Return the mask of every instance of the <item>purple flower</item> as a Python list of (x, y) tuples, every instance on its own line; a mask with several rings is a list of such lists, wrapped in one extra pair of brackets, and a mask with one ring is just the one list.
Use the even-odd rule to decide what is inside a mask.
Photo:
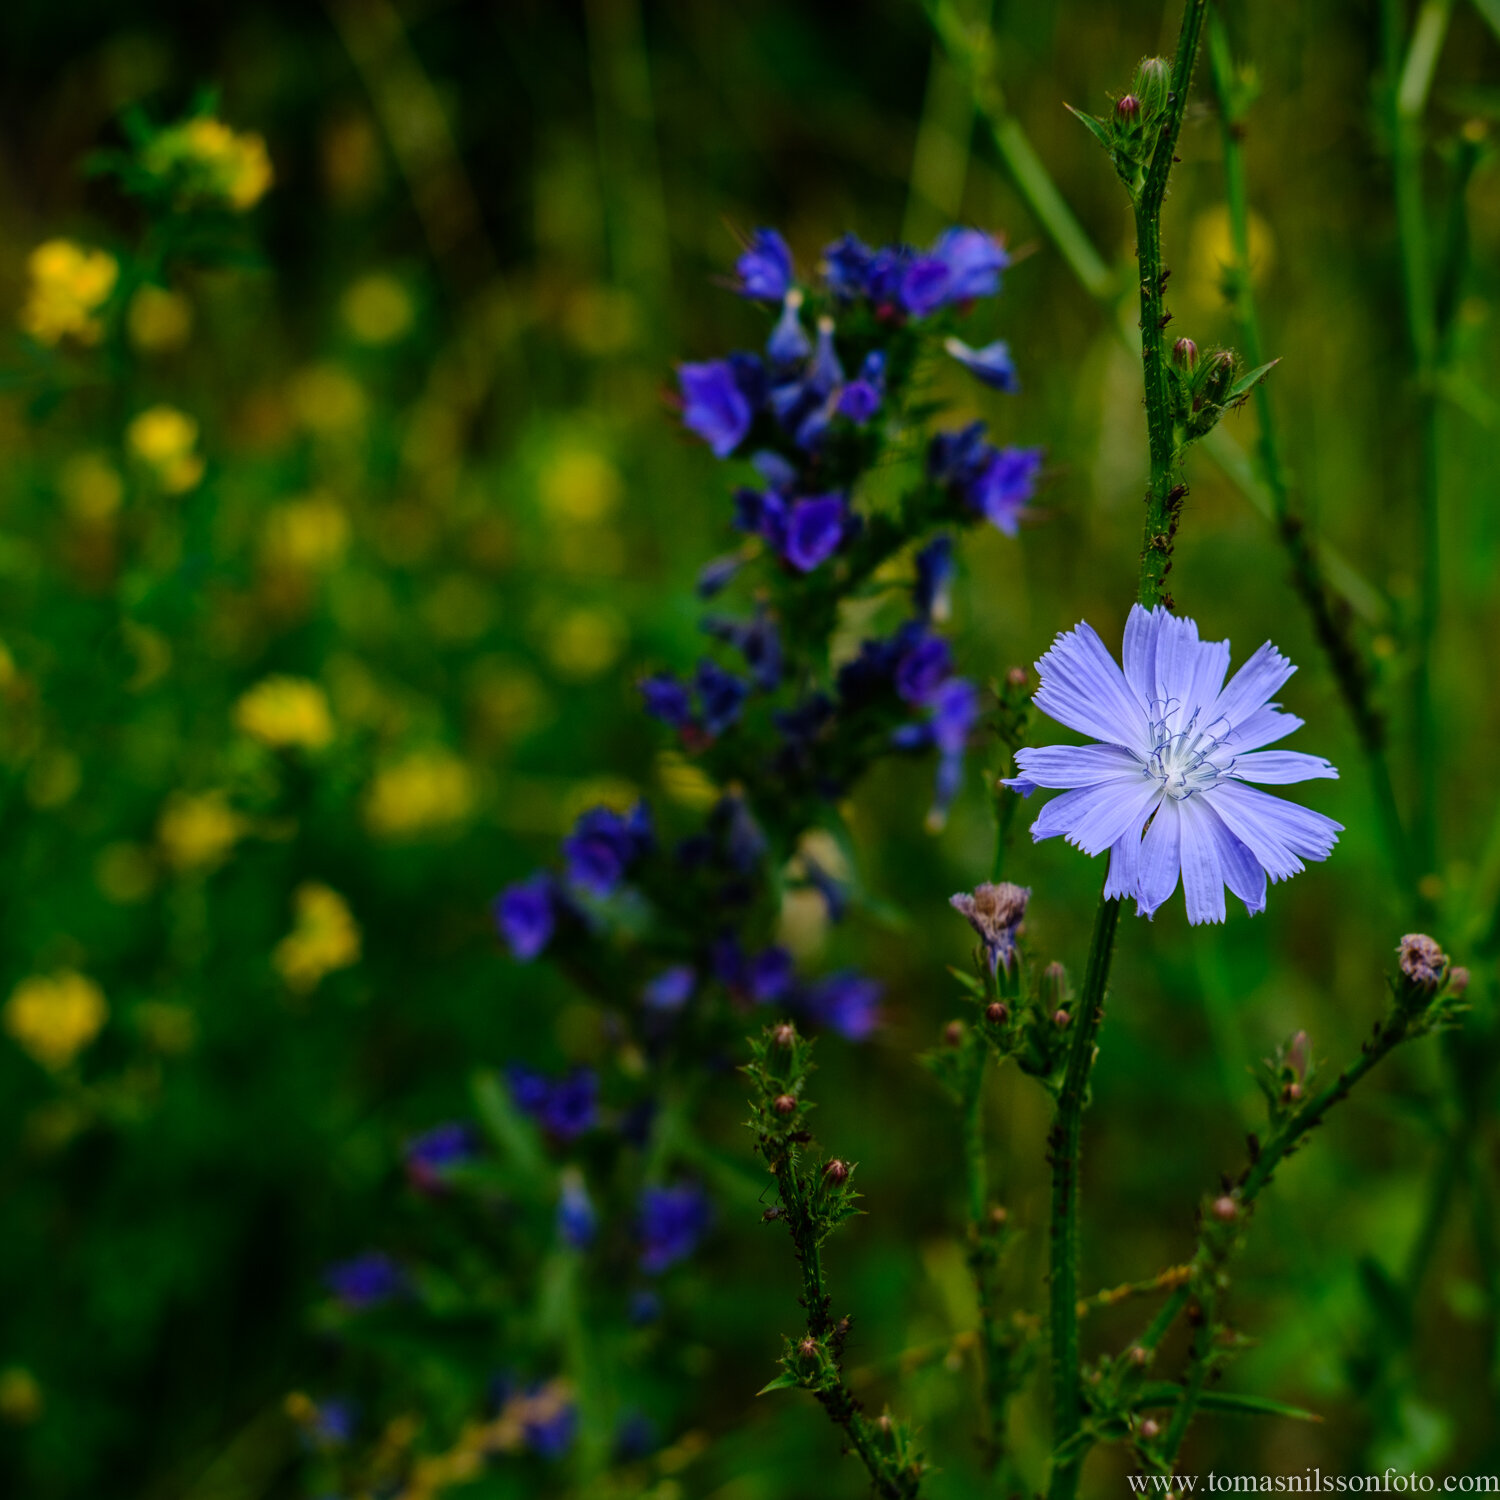
[(709, 826), (716, 837), (728, 866), (742, 876), (754, 869), (766, 852), (766, 841), (744, 797), (736, 793), (728, 793), (719, 799), (710, 813)]
[(586, 1250), (593, 1242), (597, 1229), (597, 1215), (582, 1178), (575, 1172), (569, 1171), (564, 1177), (558, 1203), (556, 1223), (559, 1238), (568, 1247), (577, 1250)]
[(919, 551), (915, 560), (917, 578), (913, 588), (913, 604), (919, 619), (941, 623), (949, 615), (949, 588), (954, 570), (953, 544), (951, 537), (941, 534)]
[(859, 376), (844, 387), (838, 397), (836, 411), (858, 425), (866, 424), (878, 411), (884, 392), (885, 354), (881, 351), (874, 351), (866, 357)]
[(641, 680), (638, 684), (643, 700), (646, 714), (674, 728), (681, 728), (691, 716), (691, 702), (688, 687), (669, 673), (659, 673)]
[(710, 560), (700, 572), (697, 579), (695, 589), (698, 596), (705, 599), (715, 596), (729, 584), (747, 559), (740, 553), (732, 553)]
[(945, 351), (984, 384), (1002, 392), (1013, 393), (1019, 390), (1019, 383), (1008, 345), (1003, 341), (997, 341), (977, 350), (956, 337), (949, 337), (944, 344)]
[(556, 1459), (565, 1455), (572, 1445), (576, 1436), (578, 1421), (577, 1406), (570, 1402), (565, 1402), (552, 1410), (530, 1414), (523, 1419), (523, 1430), (527, 1446), (535, 1453), (546, 1459)]
[(367, 1309), (391, 1300), (406, 1290), (406, 1278), (392, 1258), (383, 1252), (372, 1251), (329, 1267), (323, 1273), (323, 1281), (343, 1306), (351, 1311)]
[(934, 435), (928, 451), (927, 472), (934, 481), (950, 485), (962, 490), (973, 483), (986, 468), (995, 450), (984, 440), (985, 422), (977, 421), (957, 431), (940, 432)]
[(739, 294), (753, 299), (778, 302), (785, 298), (792, 282), (793, 270), (791, 253), (783, 237), (774, 229), (760, 228), (753, 233), (749, 244), (736, 263)]
[(530, 962), (543, 952), (554, 934), (557, 914), (554, 878), (546, 872), (539, 872), (528, 879), (508, 886), (494, 901), (492, 911), (497, 928), (518, 962)]
[(1002, 965), (1009, 971), (1016, 949), (1016, 934), (1023, 920), (1031, 890), (1008, 882), (985, 882), (971, 892), (958, 893), (950, 898), (950, 905), (965, 916), (982, 941), (992, 974), (997, 972)]
[(847, 503), (842, 495), (832, 494), (797, 500), (791, 507), (787, 517), (784, 553), (785, 559), (802, 573), (811, 572), (836, 552), (845, 538), (848, 518)]
[(964, 756), (969, 737), (980, 715), (979, 691), (972, 682), (960, 677), (949, 677), (932, 695), (928, 703), (929, 717), (923, 722), (901, 726), (892, 734), (892, 742), (898, 749), (915, 750), (932, 747), (939, 751), (934, 800), (928, 816), (929, 827), (940, 828), (948, 810), (961, 785)]
[(906, 267), (900, 284), (900, 300), (904, 310), (914, 317), (924, 317), (937, 310), (950, 300), (949, 293), (951, 274), (947, 263), (936, 255), (923, 255), (915, 258)]
[(475, 1148), (474, 1134), (469, 1126), (461, 1122), (445, 1122), (405, 1141), (403, 1153), (407, 1175), (414, 1186), (425, 1192), (442, 1191), (446, 1172), (473, 1159)]
[(762, 691), (772, 691), (780, 683), (782, 672), (782, 655), (780, 637), (774, 620), (761, 604), (752, 621), (746, 622), (715, 616), (706, 617), (701, 623), (705, 633), (734, 647), (744, 658), (756, 687)]
[(512, 1098), (519, 1109), (534, 1119), (550, 1134), (562, 1141), (569, 1141), (591, 1128), (597, 1121), (597, 1077), (590, 1069), (578, 1068), (561, 1079), (552, 1079), (521, 1064), (513, 1064), (505, 1071)]
[(746, 973), (746, 987), (752, 999), (759, 1004), (770, 1004), (782, 998), (790, 990), (795, 976), (792, 955), (785, 947), (773, 946), (763, 951), (749, 962)]
[(550, 1097), (551, 1087), (550, 1081), (542, 1074), (521, 1064), (512, 1064), (506, 1071), (507, 1080), (513, 1100), (519, 1109), (538, 1120), (545, 1110)]
[(999, 291), (1001, 273), (1009, 264), (1009, 258), (1002, 246), (991, 236), (973, 228), (954, 227), (944, 232), (933, 245), (932, 253), (945, 263), (949, 277), (946, 301), (956, 303), (994, 295)]
[(767, 341), (766, 354), (773, 367), (784, 368), (798, 364), (807, 359), (812, 352), (812, 341), (800, 321), (799, 315), (803, 297), (801, 291), (793, 290), (786, 294), (782, 312)]
[(875, 253), (852, 233), (846, 233), (841, 239), (826, 246), (823, 252), (822, 270), (829, 289), (836, 297), (847, 300), (866, 293), (869, 269)]
[(650, 1010), (668, 1012), (680, 1010), (691, 996), (696, 984), (696, 973), (690, 965), (677, 965), (665, 969), (648, 981), (642, 992), (643, 1003)]
[(1020, 516), (1035, 490), (1036, 481), (1042, 465), (1042, 449), (1005, 448), (997, 451), (969, 491), (969, 502), (1006, 536), (1016, 536)]
[(653, 843), (648, 806), (640, 801), (627, 817), (607, 807), (594, 808), (582, 813), (562, 847), (566, 859), (569, 879), (578, 887), (597, 897), (607, 897), (613, 892), (633, 862), (651, 848)]
[(1022, 749), (1016, 756), (1021, 775), (1005, 783), (1026, 796), (1039, 787), (1065, 789), (1042, 812), (1031, 830), (1035, 841), (1060, 835), (1091, 856), (1110, 850), (1106, 896), (1135, 898), (1139, 914), (1151, 917), (1182, 881), (1190, 924), (1224, 921), (1226, 885), (1252, 915), (1264, 909), (1267, 880), (1283, 880), (1330, 855), (1342, 826), (1325, 816), (1253, 789), (1248, 783), (1283, 784), (1338, 775), (1326, 760), (1303, 753), (1262, 750), (1303, 723), (1268, 701), (1296, 669), (1268, 642), (1225, 684), (1230, 643), (1200, 641), (1196, 622), (1135, 605), (1126, 624), (1122, 670), (1087, 623), (1060, 635), (1037, 665), (1043, 683), (1032, 701), (1043, 713), (1096, 740), (1088, 745)]
[(947, 641), (939, 636), (928, 635), (922, 639), (900, 659), (896, 667), (894, 681), (897, 694), (907, 703), (920, 706), (929, 702), (943, 682), (951, 676), (953, 669), (951, 651)]
[(710, 659), (706, 658), (699, 662), (695, 682), (703, 727), (709, 735), (718, 736), (738, 719), (748, 692), (748, 686), (744, 680), (726, 671)]
[(697, 1185), (687, 1182), (665, 1187), (647, 1187), (641, 1194), (637, 1228), (641, 1249), (640, 1267), (646, 1274), (655, 1275), (694, 1252), (709, 1228), (712, 1215), (708, 1200)]
[(753, 414), (751, 404), (737, 382), (735, 369), (727, 360), (680, 365), (679, 383), (683, 400), (683, 424), (704, 440), (717, 458), (726, 458), (740, 445), (750, 429)]
[(809, 987), (806, 999), (808, 1012), (816, 1021), (850, 1040), (864, 1040), (873, 1033), (879, 1023), (880, 987), (876, 982), (850, 969), (826, 976)]

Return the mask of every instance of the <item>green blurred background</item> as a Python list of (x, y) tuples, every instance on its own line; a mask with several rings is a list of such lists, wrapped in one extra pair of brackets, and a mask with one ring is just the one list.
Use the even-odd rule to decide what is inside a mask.
[[(32, 247), (60, 235), (118, 250), (138, 234), (136, 210), (80, 167), (134, 103), (167, 120), (215, 85), (226, 122), (265, 135), (277, 181), (249, 221), (260, 254), (177, 278), (172, 306), (132, 310), (128, 356), (35, 369), (15, 333), (0, 410), (0, 993), (35, 975), (86, 974), (109, 1006), (98, 1036), (50, 1065), (0, 1037), (0, 1491), (24, 1497), (244, 1497), (301, 1492), (286, 1392), (318, 1383), (333, 1357), (308, 1318), (322, 1265), (401, 1230), (400, 1141), (464, 1110), (475, 1065), (604, 1058), (609, 1033), (556, 974), (512, 966), (491, 937), (485, 904), (601, 796), (701, 803), (703, 788), (635, 709), (639, 670), (690, 661), (698, 646), (692, 577), (731, 538), (727, 480), (663, 402), (674, 363), (760, 340), (761, 322), (720, 284), (742, 229), (777, 223), (805, 265), (837, 233), (920, 240), (956, 220), (1006, 232), (1016, 260), (997, 319), (1022, 372), (1019, 398), (953, 392), (1011, 441), (1046, 445), (1050, 480), (1021, 540), (967, 539), (955, 618), (959, 667), (981, 679), (1030, 660), (1081, 617), (1116, 641), (1132, 594), (1146, 451), (1136, 360), (1026, 212), (916, 4), (355, 1), (216, 6), (17, 1), (0, 18), (0, 307), (21, 308)], [(1268, 523), (1200, 453), (1172, 574), (1177, 605), (1242, 657), (1269, 635), (1302, 667), (1283, 697), (1309, 723), (1295, 743), (1345, 768), (1315, 801), (1348, 827), (1333, 860), (1273, 893), (1265, 916), (1189, 933), (1179, 904), (1124, 928), (1086, 1143), (1084, 1285), (1138, 1279), (1190, 1253), (1193, 1206), (1261, 1118), (1248, 1065), (1301, 1025), (1321, 1059), (1348, 1057), (1382, 1006), (1382, 975), (1411, 912), (1393, 889), (1359, 752)], [(1495, 1259), (1484, 1236), (1495, 1170), (1494, 1079), (1479, 1041), (1412, 1049), (1278, 1175), (1237, 1282), (1231, 1317), (1257, 1339), (1231, 1383), (1322, 1411), (1322, 1426), (1205, 1419), (1186, 1456), (1194, 1470), (1497, 1469)], [(1255, 276), (1289, 464), (1311, 523), (1370, 585), (1359, 634), (1375, 654), (1405, 797), (1418, 460), (1371, 6), (1230, 7), (1235, 39), (1263, 84), (1247, 133)], [(933, 1496), (973, 1493), (972, 1303), (962, 1256), (957, 1124), (916, 1058), (957, 1008), (943, 964), (964, 961), (968, 935), (945, 898), (987, 875), (993, 831), (978, 769), (941, 837), (922, 832), (928, 768), (884, 768), (853, 803), (865, 885), (898, 912), (836, 930), (790, 919), (810, 961), (856, 961), (886, 979), (890, 1024), (873, 1045), (823, 1044), (820, 1138), (860, 1162), (868, 1211), (831, 1253), (837, 1300), (858, 1314), (851, 1365), (917, 1419), (943, 1466)], [(1444, 944), (1473, 967), (1474, 1033), (1491, 1029), (1496, 845), (1497, 287), (1500, 179), (1483, 161), (1466, 194), (1472, 247), (1440, 429), (1442, 610), (1435, 663), (1442, 821), (1426, 888)], [(666, 1450), (627, 1492), (734, 1499), (861, 1494), (865, 1482), (811, 1402), (754, 1397), (795, 1320), (795, 1270), (782, 1238), (734, 1204), (686, 1276), (692, 1313), (658, 1347)], [(996, 6), (997, 59), (1011, 108), (1104, 256), (1123, 265), (1133, 248), (1124, 194), (1062, 101), (1101, 111), (1143, 53), (1170, 49), (1177, 19), (1153, 0)], [(1217, 121), (1193, 109), (1165, 218), (1176, 330), (1232, 342), (1218, 280), (1228, 249)], [(990, 1124), (1021, 1294), (1038, 1306), (1045, 1253), (1045, 1110), (1038, 1090), (1007, 1074)], [(1434, 223), (1448, 141), (1500, 112), (1500, 46), (1476, 10), (1455, 9), (1427, 121)], [(1060, 843), (1018, 848), (1009, 873), (1033, 887), (1033, 948), (1080, 968), (1099, 870)], [(319, 683), (337, 731), (320, 755), (281, 760), (235, 725), (240, 695), (273, 673)], [(174, 495), (130, 454), (127, 420), (160, 403), (196, 420), (202, 480)], [(284, 947), (308, 883), (338, 892), (361, 941), (336, 912), (302, 936), (337, 962), (309, 986)], [(1382, 1298), (1406, 1273), (1432, 1198), (1442, 1200), (1414, 1326), (1392, 1335)], [(703, 1130), (744, 1152), (737, 1089), (720, 1089)], [(1045, 1455), (1045, 1410), (1023, 1402), (1014, 1437), (1030, 1464)], [(1101, 1350), (1134, 1326), (1131, 1308), (1085, 1326)], [(1095, 1459), (1094, 1493), (1123, 1490), (1118, 1453)], [(1453, 1135), (1465, 1065), (1477, 1103)], [(928, 1350), (898, 1389), (890, 1378), (905, 1350)]]

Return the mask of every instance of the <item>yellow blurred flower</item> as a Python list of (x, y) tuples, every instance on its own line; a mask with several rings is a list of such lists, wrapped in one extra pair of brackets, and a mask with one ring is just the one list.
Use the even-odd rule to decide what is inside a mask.
[(294, 891), (294, 923), (292, 932), (278, 943), (272, 955), (272, 964), (291, 990), (303, 994), (315, 987), (326, 974), (355, 964), (361, 955), (361, 932), (342, 896), (328, 886), (308, 881)]
[(320, 685), (304, 679), (281, 675), (265, 678), (241, 696), (234, 708), (234, 722), (245, 733), (273, 748), (301, 747), (315, 751), (328, 745), (334, 737), (334, 726), (326, 695)]
[[(1203, 212), (1195, 220), (1192, 228), (1190, 262), (1194, 293), (1207, 304), (1223, 294), (1225, 270), (1235, 262), (1231, 223), (1226, 205), (1218, 205)], [(1275, 261), (1275, 239), (1266, 221), (1252, 212), (1248, 222), (1249, 273), (1252, 284), (1259, 284)]]
[(119, 510), (124, 496), (124, 482), (119, 472), (103, 454), (86, 452), (73, 455), (64, 462), (59, 474), (59, 493), (70, 516), (81, 522), (96, 524), (109, 520)]
[(668, 800), (690, 809), (702, 811), (712, 806), (720, 797), (720, 791), (711, 779), (698, 765), (687, 759), (678, 751), (667, 749), (657, 753), (657, 777)]
[(199, 116), (162, 131), (143, 150), (141, 160), (147, 171), (172, 184), (182, 198), (219, 202), (239, 213), (253, 207), (271, 186), (275, 177), (263, 138), (257, 133), (236, 133), (226, 124), (210, 116)]
[(464, 762), (447, 750), (434, 747), (414, 752), (378, 771), (368, 791), (365, 806), (365, 820), (372, 833), (382, 837), (408, 836), (463, 821), (471, 813), (476, 793), (472, 773)]
[(326, 568), (338, 562), (347, 548), (350, 531), (348, 515), (335, 499), (325, 493), (315, 493), (302, 498), (286, 502), (270, 511), (264, 524), (262, 544), (265, 560), (274, 567), (313, 571)]
[(132, 297), (127, 314), (127, 327), (132, 342), (137, 348), (147, 352), (169, 352), (183, 347), (189, 339), (192, 326), (192, 307), (186, 297), (169, 289), (145, 283)]
[(44, 1404), (41, 1388), (34, 1375), (24, 1367), (11, 1366), (0, 1371), (0, 1420), (13, 1425), (24, 1425), (33, 1422), (41, 1415)]
[(364, 418), (366, 403), (363, 389), (349, 372), (333, 364), (319, 364), (304, 368), (292, 378), (288, 393), (292, 411), (305, 428), (323, 435), (334, 435), (358, 427)]
[(204, 469), (203, 459), (195, 452), (200, 428), (195, 419), (175, 408), (162, 404), (148, 409), (134, 418), (126, 429), (127, 444), (134, 455), (151, 470), (164, 490), (174, 494), (192, 489), (201, 480)]
[(108, 1016), (108, 1006), (102, 991), (94, 981), (74, 971), (62, 971), (50, 976), (31, 976), (17, 985), (4, 1008), (4, 1028), (26, 1052), (48, 1069), (62, 1069), (99, 1034)]
[(543, 470), (540, 481), (541, 496), (547, 509), (561, 519), (576, 522), (597, 522), (616, 509), (623, 493), (623, 484), (617, 468), (604, 456), (586, 447), (563, 451)]
[(96, 314), (110, 296), (118, 278), (118, 262), (106, 251), (86, 248), (66, 239), (54, 239), (35, 247), (28, 260), (30, 283), (28, 297), (19, 314), (20, 328), (43, 344), (54, 345), (66, 337), (91, 346), (99, 341), (104, 327)]
[(208, 871), (222, 864), (246, 830), (245, 820), (231, 808), (225, 792), (213, 790), (203, 793), (176, 792), (169, 797), (159, 817), (157, 835), (164, 857), (173, 868), (182, 871)]
[(545, 648), (552, 665), (560, 675), (580, 680), (596, 676), (610, 668), (619, 658), (627, 643), (627, 631), (624, 621), (615, 611), (601, 607), (580, 606), (567, 611), (554, 622), (545, 640)]
[(356, 339), (365, 344), (376, 346), (389, 344), (401, 338), (412, 326), (415, 311), (412, 297), (404, 285), (395, 277), (385, 273), (375, 273), (362, 278), (346, 290), (341, 302), (341, 313), (346, 324)]

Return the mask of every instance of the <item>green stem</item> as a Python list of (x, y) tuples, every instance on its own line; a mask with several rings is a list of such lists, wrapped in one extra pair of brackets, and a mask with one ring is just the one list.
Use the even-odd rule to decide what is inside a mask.
[(1168, 101), (1159, 136), (1134, 204), (1139, 278), (1141, 347), (1150, 458), (1150, 477), (1138, 589), (1139, 602), (1146, 607), (1172, 603), (1166, 583), (1184, 488), (1178, 484), (1179, 460), (1166, 366), (1164, 288), (1160, 222), (1161, 211), (1198, 52), (1208, 0), (1186, 0)]
[[(1081, 1425), (1077, 1242), (1082, 1113), (1103, 1009), (1120, 913), (1120, 901), (1102, 897), (1096, 912), (1083, 991), (1072, 1018), (1072, 1034), (1050, 1142), (1052, 1176), (1049, 1311), (1051, 1342), (1053, 1448), (1058, 1451), (1078, 1435)], [(1054, 1463), (1049, 1492), (1051, 1500), (1068, 1500), (1075, 1492), (1085, 1451), (1081, 1449)]]

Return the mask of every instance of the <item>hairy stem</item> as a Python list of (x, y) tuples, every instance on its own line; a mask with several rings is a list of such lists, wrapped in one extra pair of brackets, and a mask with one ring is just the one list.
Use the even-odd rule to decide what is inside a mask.
[(1179, 456), (1170, 401), (1164, 330), (1169, 317), (1164, 308), (1165, 268), (1162, 261), (1160, 217), (1199, 47), (1208, 0), (1186, 0), (1166, 111), (1159, 128), (1159, 135), (1134, 205), (1139, 279), (1141, 347), (1150, 458), (1150, 475), (1138, 591), (1139, 602), (1149, 609), (1160, 602), (1172, 606), (1166, 583), (1184, 488), (1178, 484)]

